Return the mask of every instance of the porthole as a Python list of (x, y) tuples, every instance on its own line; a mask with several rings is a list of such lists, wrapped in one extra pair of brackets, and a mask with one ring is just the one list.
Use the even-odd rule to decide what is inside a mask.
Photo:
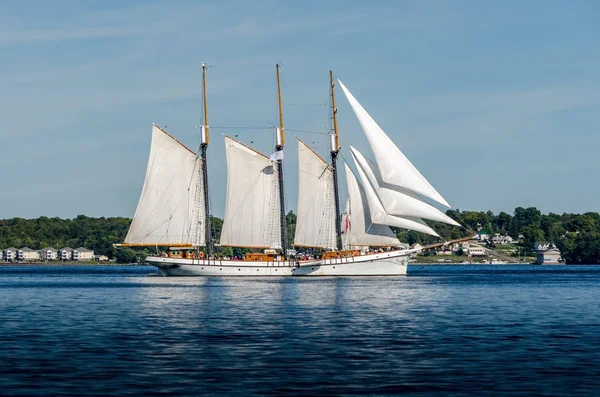
[(238, 271), (241, 271), (241, 269), (238, 269)]
[(222, 270), (222, 268), (219, 269)]
[(311, 267), (311, 270), (314, 270), (314, 267)]

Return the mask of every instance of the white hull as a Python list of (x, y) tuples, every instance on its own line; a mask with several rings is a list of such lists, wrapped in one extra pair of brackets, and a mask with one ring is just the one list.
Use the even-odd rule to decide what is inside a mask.
[(261, 276), (391, 276), (406, 275), (408, 256), (415, 252), (404, 250), (369, 254), (354, 257), (324, 260), (276, 262), (259, 262), (224, 260), (207, 260), (167, 258), (150, 256), (145, 260), (150, 264), (157, 267), (163, 275), (170, 276)]

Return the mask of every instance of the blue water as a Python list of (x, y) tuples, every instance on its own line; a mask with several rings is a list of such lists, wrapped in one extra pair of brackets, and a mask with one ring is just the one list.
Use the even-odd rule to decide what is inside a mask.
[(600, 395), (600, 267), (484, 266), (410, 266), (407, 278), (331, 278), (315, 279), (169, 278), (157, 277), (153, 267), (86, 267), (0, 266), (0, 395), (20, 395), (282, 395)]

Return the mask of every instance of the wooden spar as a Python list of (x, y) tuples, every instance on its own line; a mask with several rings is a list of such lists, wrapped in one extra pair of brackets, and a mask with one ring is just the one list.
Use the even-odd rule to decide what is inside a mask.
[(205, 243), (208, 258), (212, 255), (211, 232), (210, 209), (208, 185), (207, 158), (207, 149), (210, 138), (209, 137), (209, 128), (208, 113), (206, 89), (206, 64), (202, 63), (203, 75), (203, 104), (204, 124), (201, 129), (201, 154), (203, 183), (204, 203), (204, 211), (205, 217), (204, 221), (205, 233)]
[(471, 236), (470, 237), (466, 237), (454, 240), (452, 240), (445, 242), (430, 244), (422, 247), (423, 251), (427, 250), (444, 246), (450, 244), (452, 244), (466, 241), (471, 240), (475, 237)]
[(336, 241), (336, 247), (339, 252), (343, 249), (341, 227), (341, 214), (339, 198), (339, 189), (337, 173), (337, 156), (339, 152), (339, 137), (337, 123), (337, 109), (335, 103), (335, 89), (334, 91), (335, 84), (333, 78), (333, 71), (330, 70), (331, 103), (334, 133), (331, 143), (331, 161), (333, 177), (333, 182), (335, 206), (335, 219)]
[(209, 130), (208, 109), (207, 104), (206, 81), (206, 64), (204, 63), (202, 64), (203, 74), (203, 106), (204, 122), (205, 134), (205, 138), (202, 143), (207, 145), (210, 141)]
[[(277, 162), (278, 166), (279, 197), (280, 201), (280, 217), (281, 239), (281, 245), (283, 258), (287, 260), (287, 232), (284, 196), (283, 164), (282, 156), (278, 156)], [(279, 110), (279, 127), (276, 132), (276, 151), (279, 152), (283, 150), (285, 142), (284, 126), (280, 79), (280, 65), (276, 63), (278, 100)]]
[(329, 72), (330, 76), (331, 96), (331, 106), (332, 110), (333, 126), (335, 138), (335, 144), (331, 151), (339, 152), (339, 137), (337, 121), (337, 109), (335, 101), (335, 84), (333, 78), (333, 72), (331, 69)]
[(276, 64), (277, 78), (278, 101), (279, 113), (279, 125), (280, 131), (281, 141), (277, 143), (278, 150), (284, 149), (285, 141), (284, 123), (283, 116), (282, 101), (280, 83), (280, 64)]

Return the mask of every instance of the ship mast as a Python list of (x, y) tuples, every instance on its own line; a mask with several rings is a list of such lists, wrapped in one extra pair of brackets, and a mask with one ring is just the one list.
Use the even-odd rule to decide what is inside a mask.
[(283, 253), (283, 258), (287, 260), (287, 235), (286, 218), (284, 196), (283, 165), (283, 150), (285, 142), (285, 138), (282, 103), (280, 81), (280, 64), (276, 64), (278, 97), (279, 117), (279, 127), (276, 128), (276, 154), (278, 169), (279, 196), (280, 202), (280, 216), (281, 238), (281, 245)]
[(212, 254), (211, 234), (210, 213), (208, 185), (207, 160), (207, 149), (209, 142), (209, 128), (208, 113), (206, 89), (206, 64), (202, 62), (203, 80), (203, 119), (204, 123), (201, 127), (201, 161), (202, 165), (204, 202), (205, 226), (205, 240), (207, 255), (208, 259)]
[(336, 162), (340, 147), (339, 146), (339, 139), (337, 121), (337, 109), (335, 103), (335, 89), (334, 91), (335, 84), (333, 78), (333, 73), (331, 69), (329, 72), (330, 76), (331, 98), (331, 105), (333, 124), (333, 132), (330, 136), (330, 146), (331, 162), (333, 177), (333, 182), (335, 205), (335, 212), (336, 216), (335, 220), (336, 234), (336, 246), (338, 251), (342, 251), (341, 222), (341, 218), (339, 196), (339, 191)]

